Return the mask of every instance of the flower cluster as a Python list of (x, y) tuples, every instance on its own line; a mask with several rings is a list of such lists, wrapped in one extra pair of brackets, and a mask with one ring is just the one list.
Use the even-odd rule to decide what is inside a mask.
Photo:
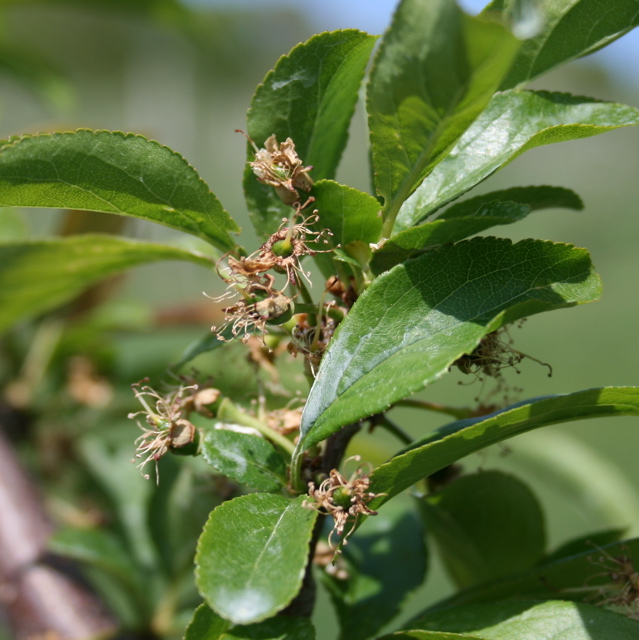
[[(182, 450), (188, 453), (193, 448), (197, 449), (198, 434), (194, 425), (182, 416), (189, 415), (192, 411), (211, 416), (210, 406), (218, 400), (221, 392), (210, 387), (201, 387), (194, 382), (189, 385), (181, 384), (165, 396), (161, 395), (151, 387), (143, 383), (149, 381), (145, 379), (132, 385), (136, 399), (142, 404), (143, 410), (127, 414), (132, 420), (140, 415), (145, 415), (146, 425), (137, 422), (143, 433), (135, 440), (136, 452), (133, 462), (143, 458), (137, 466), (142, 469), (150, 462), (156, 462), (156, 482), (159, 482), (158, 462), (169, 450)], [(144, 474), (145, 479), (149, 479), (149, 474)], [(151, 404), (146, 400), (151, 398)]]
[[(369, 491), (371, 466), (367, 464), (358, 466), (348, 479), (336, 469), (331, 470), (329, 475), (317, 488), (313, 482), (309, 483), (308, 494), (311, 499), (303, 502), (305, 508), (315, 509), (333, 517), (334, 526), (329, 536), (329, 545), (336, 555), (341, 547), (346, 544), (348, 538), (354, 531), (357, 520), (360, 515), (373, 516), (378, 513), (367, 506), (373, 499), (386, 494), (377, 494)], [(361, 456), (353, 456), (344, 461), (347, 463), (352, 460), (359, 462)], [(344, 536), (344, 531), (348, 522), (353, 522), (348, 532)], [(340, 539), (336, 544), (334, 540), (335, 535)]]
[(632, 619), (639, 620), (639, 573), (635, 568), (629, 552), (613, 557), (601, 549), (601, 554), (595, 561), (589, 558), (592, 563), (604, 569), (604, 573), (599, 573), (590, 578), (607, 578), (609, 582), (599, 587), (594, 600), (595, 604), (617, 611)]
[(318, 250), (310, 247), (308, 243), (316, 243), (325, 238), (329, 231), (315, 231), (309, 228), (319, 220), (317, 212), (298, 223), (294, 220), (303, 208), (297, 205), (291, 219), (284, 218), (281, 226), (257, 251), (247, 257), (227, 256), (227, 268), (219, 271), (220, 276), (227, 284), (227, 292), (215, 300), (220, 301), (232, 296), (240, 296), (236, 303), (224, 309), (225, 321), (220, 327), (211, 327), (220, 340), (225, 340), (223, 332), (230, 325), (232, 338), (240, 337), (246, 342), (252, 332), (266, 333), (266, 324), (281, 324), (289, 320), (292, 315), (293, 298), (275, 287), (275, 275), (267, 272), (272, 271), (286, 275), (286, 286), (301, 287), (301, 277), (310, 283), (309, 274), (303, 270), (300, 260), (303, 256), (316, 254)]

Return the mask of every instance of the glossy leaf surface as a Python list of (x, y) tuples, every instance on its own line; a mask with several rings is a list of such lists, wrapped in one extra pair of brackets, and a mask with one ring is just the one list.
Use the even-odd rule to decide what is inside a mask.
[(423, 179), (431, 167), (443, 157), (486, 105), (501, 83), (519, 46), (519, 42), (500, 24), (465, 15), (456, 3), (445, 0), (403, 0), (395, 13), (392, 24), (384, 36), (372, 70), (367, 96), (367, 105), (376, 193), (384, 199), (385, 215), (392, 215)]
[(616, 40), (639, 24), (639, 8), (634, 0), (558, 0), (526, 3), (519, 0), (493, 0), (482, 13), (488, 16), (495, 12), (505, 16), (511, 23), (516, 32), (525, 40), (501, 89), (509, 88), (533, 79), (559, 65), (592, 52)]
[(491, 203), (513, 202), (527, 205), (532, 211), (551, 208), (566, 208), (580, 211), (584, 206), (580, 197), (572, 190), (561, 187), (543, 185), (539, 186), (516, 187), (487, 193), (458, 202), (447, 208), (437, 219), (450, 219), (465, 217), (480, 210), (482, 206)]
[(304, 496), (292, 501), (280, 495), (260, 493), (245, 495), (223, 503), (212, 512), (198, 543), (196, 558), (196, 585), (210, 607), (223, 617), (237, 624), (249, 624), (269, 618), (290, 603), (300, 589), (306, 565), (309, 543), (317, 512), (303, 507)]
[(212, 261), (207, 257), (169, 246), (131, 241), (111, 236), (79, 235), (62, 238), (15, 243), (0, 244), (0, 331), (23, 319), (49, 310), (72, 299), (90, 286), (108, 277), (133, 267), (162, 260), (185, 260), (210, 268), (214, 266)]
[(448, 202), (458, 197), (529, 149), (552, 143), (589, 137), (621, 127), (639, 125), (639, 111), (629, 106), (593, 100), (560, 93), (521, 91), (511, 90), (495, 95), (485, 110), (464, 134), (450, 154), (439, 163), (410, 198), (402, 205), (395, 227), (396, 232), (412, 226)]
[(542, 558), (546, 545), (543, 513), (535, 496), (527, 486), (515, 477), (496, 471), (486, 471), (460, 477), (437, 492), (425, 497), (421, 503), (428, 531), (436, 540), (446, 567), (457, 585), (462, 588), (531, 568)]
[(600, 284), (585, 250), (544, 241), (528, 240), (513, 244), (508, 240), (493, 238), (476, 238), (441, 248), (397, 266), (378, 277), (360, 297), (337, 331), (324, 357), (304, 410), (298, 452), (318, 443), (345, 425), (388, 408), (393, 403), (422, 388), (446, 372), (449, 366), (464, 353), (470, 353), (484, 335), (507, 323), (534, 313), (591, 301), (599, 296)]
[(551, 640), (592, 640), (596, 639), (633, 640), (639, 635), (639, 622), (629, 619), (624, 616), (588, 604), (559, 601), (549, 601), (544, 603), (532, 602), (523, 602), (495, 603), (458, 607), (432, 613), (419, 620), (414, 620), (405, 625), (410, 629), (419, 628), (476, 635), (487, 640), (510, 640), (523, 638)]
[(387, 492), (386, 496), (376, 499), (373, 503), (376, 507), (421, 479), (475, 451), (525, 432), (554, 424), (575, 420), (608, 416), (639, 416), (639, 387), (610, 387), (581, 391), (570, 394), (532, 400), (484, 417), (459, 421), (443, 426), (375, 470), (372, 475), (372, 489), (376, 492)]
[(382, 225), (381, 214), (381, 207), (377, 199), (368, 194), (330, 180), (321, 180), (313, 187), (313, 194), (316, 199), (312, 206), (318, 210), (319, 220), (315, 228), (320, 229), (328, 228), (332, 232), (331, 243), (346, 248), (353, 242), (358, 241), (366, 244), (379, 241)]
[(199, 237), (226, 251), (236, 246), (228, 232), (238, 232), (239, 228), (196, 172), (183, 157), (166, 147), (138, 135), (107, 131), (79, 130), (75, 132), (46, 134), (16, 138), (0, 148), (0, 206), (40, 207), (75, 209), (113, 213), (146, 219)]
[(352, 538), (342, 552), (348, 576), (345, 580), (323, 571), (322, 578), (332, 598), (339, 619), (341, 640), (365, 640), (382, 628), (400, 612), (402, 603), (410, 593), (422, 583), (426, 570), (426, 555), (423, 526), (412, 510), (407, 509), (405, 504), (393, 503), (376, 517), (367, 519), (365, 526)]
[(220, 473), (249, 487), (263, 491), (278, 491), (286, 485), (286, 465), (282, 458), (268, 441), (260, 437), (223, 429), (213, 429), (208, 431), (201, 445), (202, 454), (207, 463)]
[(459, 216), (449, 219), (442, 218), (407, 229), (395, 235), (384, 243), (381, 249), (375, 252), (371, 261), (371, 268), (374, 274), (379, 274), (402, 262), (419, 255), (429, 248), (456, 242), (498, 225), (511, 224), (526, 217), (531, 210), (530, 206), (513, 202), (496, 202), (485, 204), (468, 216)]
[[(291, 137), (304, 166), (313, 165), (311, 177), (316, 180), (333, 178), (347, 139), (348, 130), (366, 65), (377, 37), (353, 29), (318, 34), (291, 50), (287, 55), (283, 56), (257, 89), (247, 116), (248, 134), (260, 148), (269, 136), (275, 134), (279, 143)], [(270, 186), (258, 183), (250, 168), (246, 168), (244, 184), (248, 207), (259, 236), (268, 236), (278, 228), (282, 217), (290, 215), (291, 208), (283, 204)], [(253, 160), (255, 152), (249, 144), (247, 160)]]

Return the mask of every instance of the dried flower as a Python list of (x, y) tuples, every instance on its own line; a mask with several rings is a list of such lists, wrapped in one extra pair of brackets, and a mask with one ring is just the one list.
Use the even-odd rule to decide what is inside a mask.
[[(315, 509), (332, 516), (334, 520), (334, 526), (329, 536), (328, 542), (335, 555), (339, 552), (341, 546), (346, 544), (349, 537), (353, 532), (360, 513), (371, 517), (378, 513), (367, 506), (370, 501), (385, 494), (376, 494), (369, 491), (370, 485), (370, 473), (372, 469), (370, 464), (358, 466), (348, 479), (336, 469), (331, 470), (329, 476), (316, 488), (314, 482), (309, 482), (308, 496), (313, 500), (303, 502), (303, 506), (310, 509)], [(345, 464), (352, 460), (359, 462), (361, 458), (357, 455), (346, 459)], [(347, 534), (343, 535), (347, 522), (353, 522)], [(333, 540), (334, 534), (340, 539), (336, 544)]]
[(320, 220), (317, 209), (300, 223), (295, 222), (297, 216), (301, 214), (302, 207), (296, 203), (294, 215), (289, 219), (284, 218), (280, 227), (260, 248), (254, 255), (257, 262), (270, 265), (275, 270), (286, 274), (287, 282), (295, 286), (299, 286), (298, 278), (301, 274), (310, 285), (310, 274), (302, 269), (300, 259), (306, 255), (313, 256), (323, 251), (315, 248), (311, 248), (308, 243), (328, 242), (327, 237), (333, 234), (329, 230), (315, 231), (310, 228)]
[(275, 291), (262, 299), (252, 297), (238, 301), (235, 305), (223, 309), (225, 316), (225, 323), (219, 327), (215, 326), (211, 328), (220, 340), (227, 341), (223, 334), (226, 328), (230, 326), (233, 338), (241, 337), (242, 341), (247, 342), (253, 331), (263, 334), (267, 333), (266, 325), (273, 322), (282, 323), (287, 321), (292, 315), (292, 299), (280, 292)]
[[(553, 376), (551, 366), (512, 348), (512, 340), (508, 333), (508, 328), (505, 326), (484, 336), (476, 348), (469, 354), (463, 355), (454, 363), (463, 374), (480, 374), (499, 379), (503, 368), (512, 368), (518, 373), (520, 372), (517, 366), (525, 357), (548, 367), (549, 377)], [(507, 336), (508, 340), (504, 340), (503, 336)]]
[(267, 423), (270, 428), (285, 436), (299, 431), (303, 409), (302, 406), (294, 409), (288, 408), (273, 410), (267, 414)]
[(297, 189), (307, 192), (312, 188), (313, 182), (309, 174), (311, 166), (304, 167), (295, 149), (295, 145), (290, 137), (279, 145), (274, 134), (265, 141), (264, 148), (259, 149), (250, 137), (240, 130), (236, 130), (244, 135), (253, 147), (255, 151), (255, 159), (248, 163), (251, 167), (259, 182), (270, 186), (274, 188), (279, 198), (287, 205), (293, 205), (299, 202), (300, 198)]
[(288, 345), (288, 350), (294, 357), (299, 353), (303, 354), (306, 374), (311, 377), (315, 377), (325, 351), (336, 330), (338, 323), (326, 314), (322, 314), (317, 325), (308, 324), (308, 318), (306, 314), (297, 315), (298, 323), (292, 330), (292, 338)]
[(601, 555), (595, 560), (589, 559), (593, 564), (602, 568), (603, 572), (594, 575), (589, 579), (605, 577), (610, 583), (600, 586), (594, 599), (595, 604), (611, 609), (623, 614), (632, 619), (639, 620), (639, 573), (634, 566), (631, 556), (628, 552), (615, 557), (610, 556), (605, 550), (600, 549)]
[[(142, 385), (142, 381), (132, 385), (136, 397), (145, 409), (127, 415), (132, 419), (143, 413), (148, 427), (137, 422), (143, 433), (135, 440), (136, 452), (133, 462), (143, 457), (143, 460), (136, 466), (142, 470), (148, 462), (156, 462), (156, 482), (159, 483), (159, 472), (157, 462), (170, 450), (182, 449), (197, 441), (197, 431), (194, 425), (182, 417), (184, 397), (187, 391), (198, 390), (197, 385), (185, 386), (180, 386), (164, 397), (148, 385)], [(155, 408), (151, 407), (146, 398), (152, 398), (155, 402)], [(149, 480), (149, 474), (143, 474), (145, 478)]]

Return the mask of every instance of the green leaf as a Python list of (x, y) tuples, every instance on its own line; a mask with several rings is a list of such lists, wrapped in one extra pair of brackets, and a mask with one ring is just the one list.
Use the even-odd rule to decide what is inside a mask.
[(79, 235), (47, 240), (0, 244), (0, 331), (4, 331), (16, 322), (52, 309), (72, 299), (88, 287), (110, 276), (135, 266), (162, 260), (185, 260), (210, 268), (214, 263), (205, 256), (168, 246), (130, 241), (111, 236)]
[[(319, 221), (313, 226), (317, 232), (328, 228), (333, 235), (326, 238), (329, 244), (316, 246), (320, 251), (313, 257), (327, 279), (336, 274), (344, 281), (348, 281), (348, 276), (361, 273), (362, 267), (368, 264), (371, 254), (369, 244), (379, 241), (382, 227), (381, 210), (379, 202), (368, 194), (330, 180), (317, 181), (311, 193), (316, 199), (312, 207), (319, 212)], [(353, 269), (345, 269), (335, 264), (336, 261), (352, 265)], [(321, 254), (322, 248), (332, 247), (333, 251)]]
[(483, 19), (467, 16), (451, 0), (403, 0), (396, 11), (392, 24), (384, 37), (374, 64), (368, 89), (367, 103), (376, 193), (384, 198), (384, 218), (392, 223), (402, 203), (427, 175), (431, 168), (447, 154), (462, 134), (485, 107), (503, 80), (520, 44), (503, 26)]
[[(257, 90), (247, 116), (248, 133), (259, 147), (274, 133), (280, 143), (291, 137), (305, 166), (313, 165), (311, 176), (316, 180), (333, 178), (347, 139), (348, 129), (367, 62), (377, 37), (353, 29), (318, 34), (293, 49), (279, 60), (273, 70), (269, 72)], [(280, 201), (272, 187), (259, 183), (249, 167), (246, 168), (244, 184), (248, 207), (259, 236), (269, 236), (279, 227), (282, 217), (290, 215), (291, 209)], [(248, 145), (248, 159), (253, 160), (254, 150)]]
[(485, 110), (465, 133), (451, 153), (438, 164), (433, 171), (401, 208), (395, 227), (396, 231), (408, 228), (429, 215), (448, 202), (458, 197), (529, 149), (552, 143), (588, 137), (626, 126), (639, 125), (639, 111), (629, 106), (558, 93), (510, 90), (495, 95)]
[(542, 638), (546, 640), (635, 640), (639, 633), (639, 622), (591, 605), (560, 601), (549, 601), (544, 603), (530, 602), (515, 602), (483, 604), (452, 608), (432, 613), (420, 619), (411, 621), (405, 626), (410, 629), (422, 628), (423, 629), (475, 634), (487, 640), (538, 640)]
[(585, 551), (592, 553), (593, 548), (600, 547), (619, 542), (624, 536), (624, 529), (606, 529), (606, 530), (585, 534), (567, 541), (546, 556), (540, 564), (545, 565), (577, 555)]
[(222, 618), (210, 609), (206, 604), (202, 604), (196, 609), (192, 619), (185, 631), (184, 640), (221, 640), (226, 637), (225, 633), (231, 625), (228, 621)]
[(485, 447), (537, 428), (574, 420), (607, 416), (639, 415), (639, 387), (610, 387), (585, 390), (573, 393), (528, 401), (484, 417), (457, 421), (441, 427), (376, 469), (371, 476), (371, 490), (388, 494), (371, 502), (375, 508), (421, 479), (466, 456)]
[(460, 635), (460, 634), (444, 632), (432, 631), (412, 630), (393, 633), (378, 638), (378, 640), (485, 640), (479, 636), (466, 634)]
[(326, 572), (322, 572), (322, 578), (330, 593), (339, 619), (341, 640), (364, 640), (378, 631), (400, 612), (402, 603), (411, 591), (422, 583), (426, 570), (426, 553), (423, 537), (423, 526), (414, 513), (406, 509), (406, 505), (393, 503), (375, 518), (369, 518), (365, 525), (343, 550), (348, 578), (343, 579)]
[(498, 225), (510, 224), (522, 219), (531, 212), (531, 208), (527, 205), (514, 202), (495, 202), (485, 204), (472, 214), (462, 217), (454, 217), (450, 219), (440, 218), (434, 221), (410, 228), (395, 235), (391, 239), (386, 241), (380, 249), (374, 253), (370, 265), (374, 274), (380, 274), (396, 265), (420, 254), (430, 248), (458, 241)]
[(327, 228), (332, 232), (331, 245), (339, 245), (348, 251), (348, 245), (354, 242), (372, 243), (379, 240), (382, 226), (380, 205), (377, 199), (368, 194), (330, 180), (321, 180), (314, 185), (312, 193), (316, 199), (312, 207), (318, 210), (320, 219), (316, 226), (319, 229)]
[(15, 138), (0, 148), (0, 206), (63, 208), (106, 212), (142, 218), (200, 237), (226, 252), (236, 245), (228, 232), (238, 232), (239, 228), (196, 172), (183, 157), (166, 147), (138, 135), (107, 131), (78, 130), (74, 132), (35, 135)]
[(269, 442), (260, 437), (223, 429), (214, 429), (208, 431), (201, 445), (203, 457), (209, 465), (222, 474), (240, 483), (258, 490), (271, 492), (281, 490), (286, 484), (286, 463)]
[(294, 617), (278, 616), (256, 624), (248, 625), (235, 626), (223, 636), (221, 640), (315, 640), (315, 630), (310, 619), (301, 617)]
[[(599, 0), (557, 0), (524, 4), (519, 0), (493, 0), (481, 15), (492, 16), (497, 13), (509, 20), (517, 33), (526, 38), (501, 89), (509, 88), (525, 83), (559, 65), (602, 48), (639, 25), (639, 8), (635, 0), (607, 0), (603, 3)], [(540, 28), (538, 33), (530, 33), (536, 26)], [(522, 3), (527, 10), (522, 14)]]
[(300, 589), (308, 558), (309, 543), (318, 512), (303, 507), (304, 496), (291, 500), (279, 495), (258, 493), (241, 496), (222, 504), (212, 512), (198, 543), (196, 558), (196, 583), (200, 592), (210, 606), (223, 617), (237, 624), (247, 624), (260, 621), (272, 616), (290, 603)]
[(230, 622), (220, 617), (205, 604), (197, 608), (191, 622), (187, 628), (184, 640), (315, 640), (315, 631), (311, 622), (308, 618), (294, 617), (276, 617), (251, 625), (236, 625), (231, 628)]
[(422, 388), (445, 373), (450, 365), (463, 354), (472, 352), (483, 336), (503, 325), (528, 315), (591, 301), (599, 296), (600, 284), (585, 250), (544, 241), (528, 240), (513, 244), (508, 240), (488, 237), (469, 240), (437, 249), (397, 266), (378, 277), (360, 297), (338, 329), (324, 357), (304, 409), (298, 453), (323, 440), (343, 426), (388, 408), (393, 403)]
[(639, 539), (634, 539), (598, 547), (592, 541), (586, 550), (572, 556), (546, 562), (528, 571), (461, 591), (429, 608), (417, 617), (425, 617), (434, 611), (473, 604), (513, 600), (551, 600), (560, 597), (565, 600), (584, 600), (590, 603), (602, 602), (609, 598), (620, 594), (626, 584), (628, 576), (624, 575), (620, 558), (639, 557)]
[(546, 544), (543, 514), (537, 499), (527, 486), (515, 477), (496, 471), (488, 471), (461, 477), (434, 494), (427, 496), (421, 503), (428, 530), (436, 539), (446, 566), (458, 586), (463, 588), (531, 568), (542, 558)]
[(545, 185), (542, 186), (515, 187), (483, 194), (452, 205), (441, 214), (437, 219), (451, 219), (464, 217), (475, 214), (486, 204), (501, 202), (511, 202), (528, 205), (532, 211), (550, 208), (566, 208), (576, 210), (582, 210), (584, 205), (580, 197), (570, 189)]

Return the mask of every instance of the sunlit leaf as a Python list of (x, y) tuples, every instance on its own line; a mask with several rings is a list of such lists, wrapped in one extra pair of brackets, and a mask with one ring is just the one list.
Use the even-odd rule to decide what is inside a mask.
[(587, 251), (566, 245), (528, 239), (513, 245), (509, 240), (494, 238), (476, 238), (435, 250), (397, 266), (378, 277), (360, 297), (338, 329), (324, 357), (304, 409), (298, 453), (321, 441), (345, 425), (388, 408), (393, 403), (422, 388), (442, 375), (455, 360), (474, 349), (483, 336), (502, 325), (532, 314), (595, 300), (600, 294), (599, 278), (594, 274)]
[(466, 238), (498, 225), (511, 224), (526, 217), (531, 211), (530, 206), (514, 202), (492, 202), (481, 205), (479, 209), (466, 216), (455, 216), (450, 219), (442, 218), (407, 229), (395, 235), (384, 243), (380, 250), (375, 252), (371, 261), (371, 268), (375, 274), (381, 273), (404, 261), (419, 255), (430, 248), (455, 242)]
[(213, 429), (208, 431), (201, 445), (202, 454), (207, 463), (218, 472), (243, 484), (262, 491), (278, 491), (286, 485), (286, 466), (283, 459), (269, 442), (260, 437), (223, 429)]
[(543, 185), (539, 186), (516, 187), (487, 193), (458, 202), (447, 208), (437, 219), (450, 219), (465, 217), (481, 209), (484, 204), (500, 202), (511, 202), (528, 205), (532, 211), (551, 208), (566, 208), (576, 210), (582, 210), (584, 205), (580, 197), (573, 190), (561, 187)]
[(223, 617), (237, 624), (249, 624), (269, 618), (288, 605), (300, 589), (306, 566), (310, 538), (318, 512), (302, 507), (303, 497), (292, 500), (280, 495), (258, 493), (241, 496), (223, 503), (212, 512), (200, 538), (196, 556), (196, 585), (210, 607)]
[[(318, 34), (293, 49), (280, 59), (258, 88), (247, 116), (248, 133), (260, 148), (269, 136), (275, 134), (281, 144), (288, 136), (293, 140), (298, 154), (305, 166), (313, 165), (311, 175), (314, 180), (333, 179), (347, 139), (348, 129), (367, 62), (377, 37), (352, 29)], [(290, 216), (291, 209), (280, 201), (272, 187), (259, 183), (250, 168), (246, 169), (244, 181), (245, 192), (253, 223), (259, 235), (268, 236), (277, 229), (283, 217)], [(252, 160), (255, 152), (249, 144), (248, 159)]]
[(376, 499), (373, 504), (377, 506), (428, 475), (476, 451), (519, 434), (538, 428), (575, 420), (608, 416), (639, 416), (639, 387), (610, 387), (581, 391), (570, 394), (538, 399), (522, 403), (487, 416), (454, 422), (436, 430), (404, 452), (399, 454), (375, 470), (372, 475), (372, 486), (376, 492), (386, 492), (385, 496)]
[(474, 634), (487, 640), (539, 639), (550, 640), (591, 640), (595, 639), (634, 640), (639, 635), (639, 622), (588, 604), (559, 601), (549, 601), (544, 603), (532, 602), (505, 602), (462, 606), (434, 612), (416, 620), (411, 621), (405, 625), (407, 629), (434, 630)]
[(384, 36), (372, 70), (367, 96), (373, 167), (376, 192), (384, 199), (384, 217), (393, 220), (401, 204), (422, 181), (434, 164), (447, 154), (470, 124), (484, 108), (503, 80), (520, 44), (504, 27), (496, 23), (465, 15), (455, 3), (448, 0), (403, 0), (395, 13), (392, 24)]
[(484, 10), (483, 15), (489, 16), (498, 13), (506, 18), (517, 35), (525, 39), (512, 67), (501, 88), (508, 88), (527, 82), (561, 64), (593, 52), (621, 37), (639, 24), (639, 9), (635, 0), (557, 0), (538, 2), (523, 2), (519, 0), (493, 0)]
[(511, 90), (495, 95), (485, 110), (464, 134), (450, 154), (437, 165), (433, 171), (401, 208), (395, 227), (396, 232), (412, 226), (448, 202), (458, 197), (529, 149), (552, 143), (589, 137), (625, 126), (639, 125), (639, 110), (626, 105), (611, 103), (560, 93), (521, 91)]
[(223, 250), (233, 249), (235, 243), (228, 233), (240, 231), (238, 227), (194, 169), (176, 152), (142, 136), (109, 131), (78, 130), (74, 132), (45, 134), (15, 138), (0, 148), (0, 206), (11, 206), (77, 209), (113, 213), (146, 219), (203, 238)]

